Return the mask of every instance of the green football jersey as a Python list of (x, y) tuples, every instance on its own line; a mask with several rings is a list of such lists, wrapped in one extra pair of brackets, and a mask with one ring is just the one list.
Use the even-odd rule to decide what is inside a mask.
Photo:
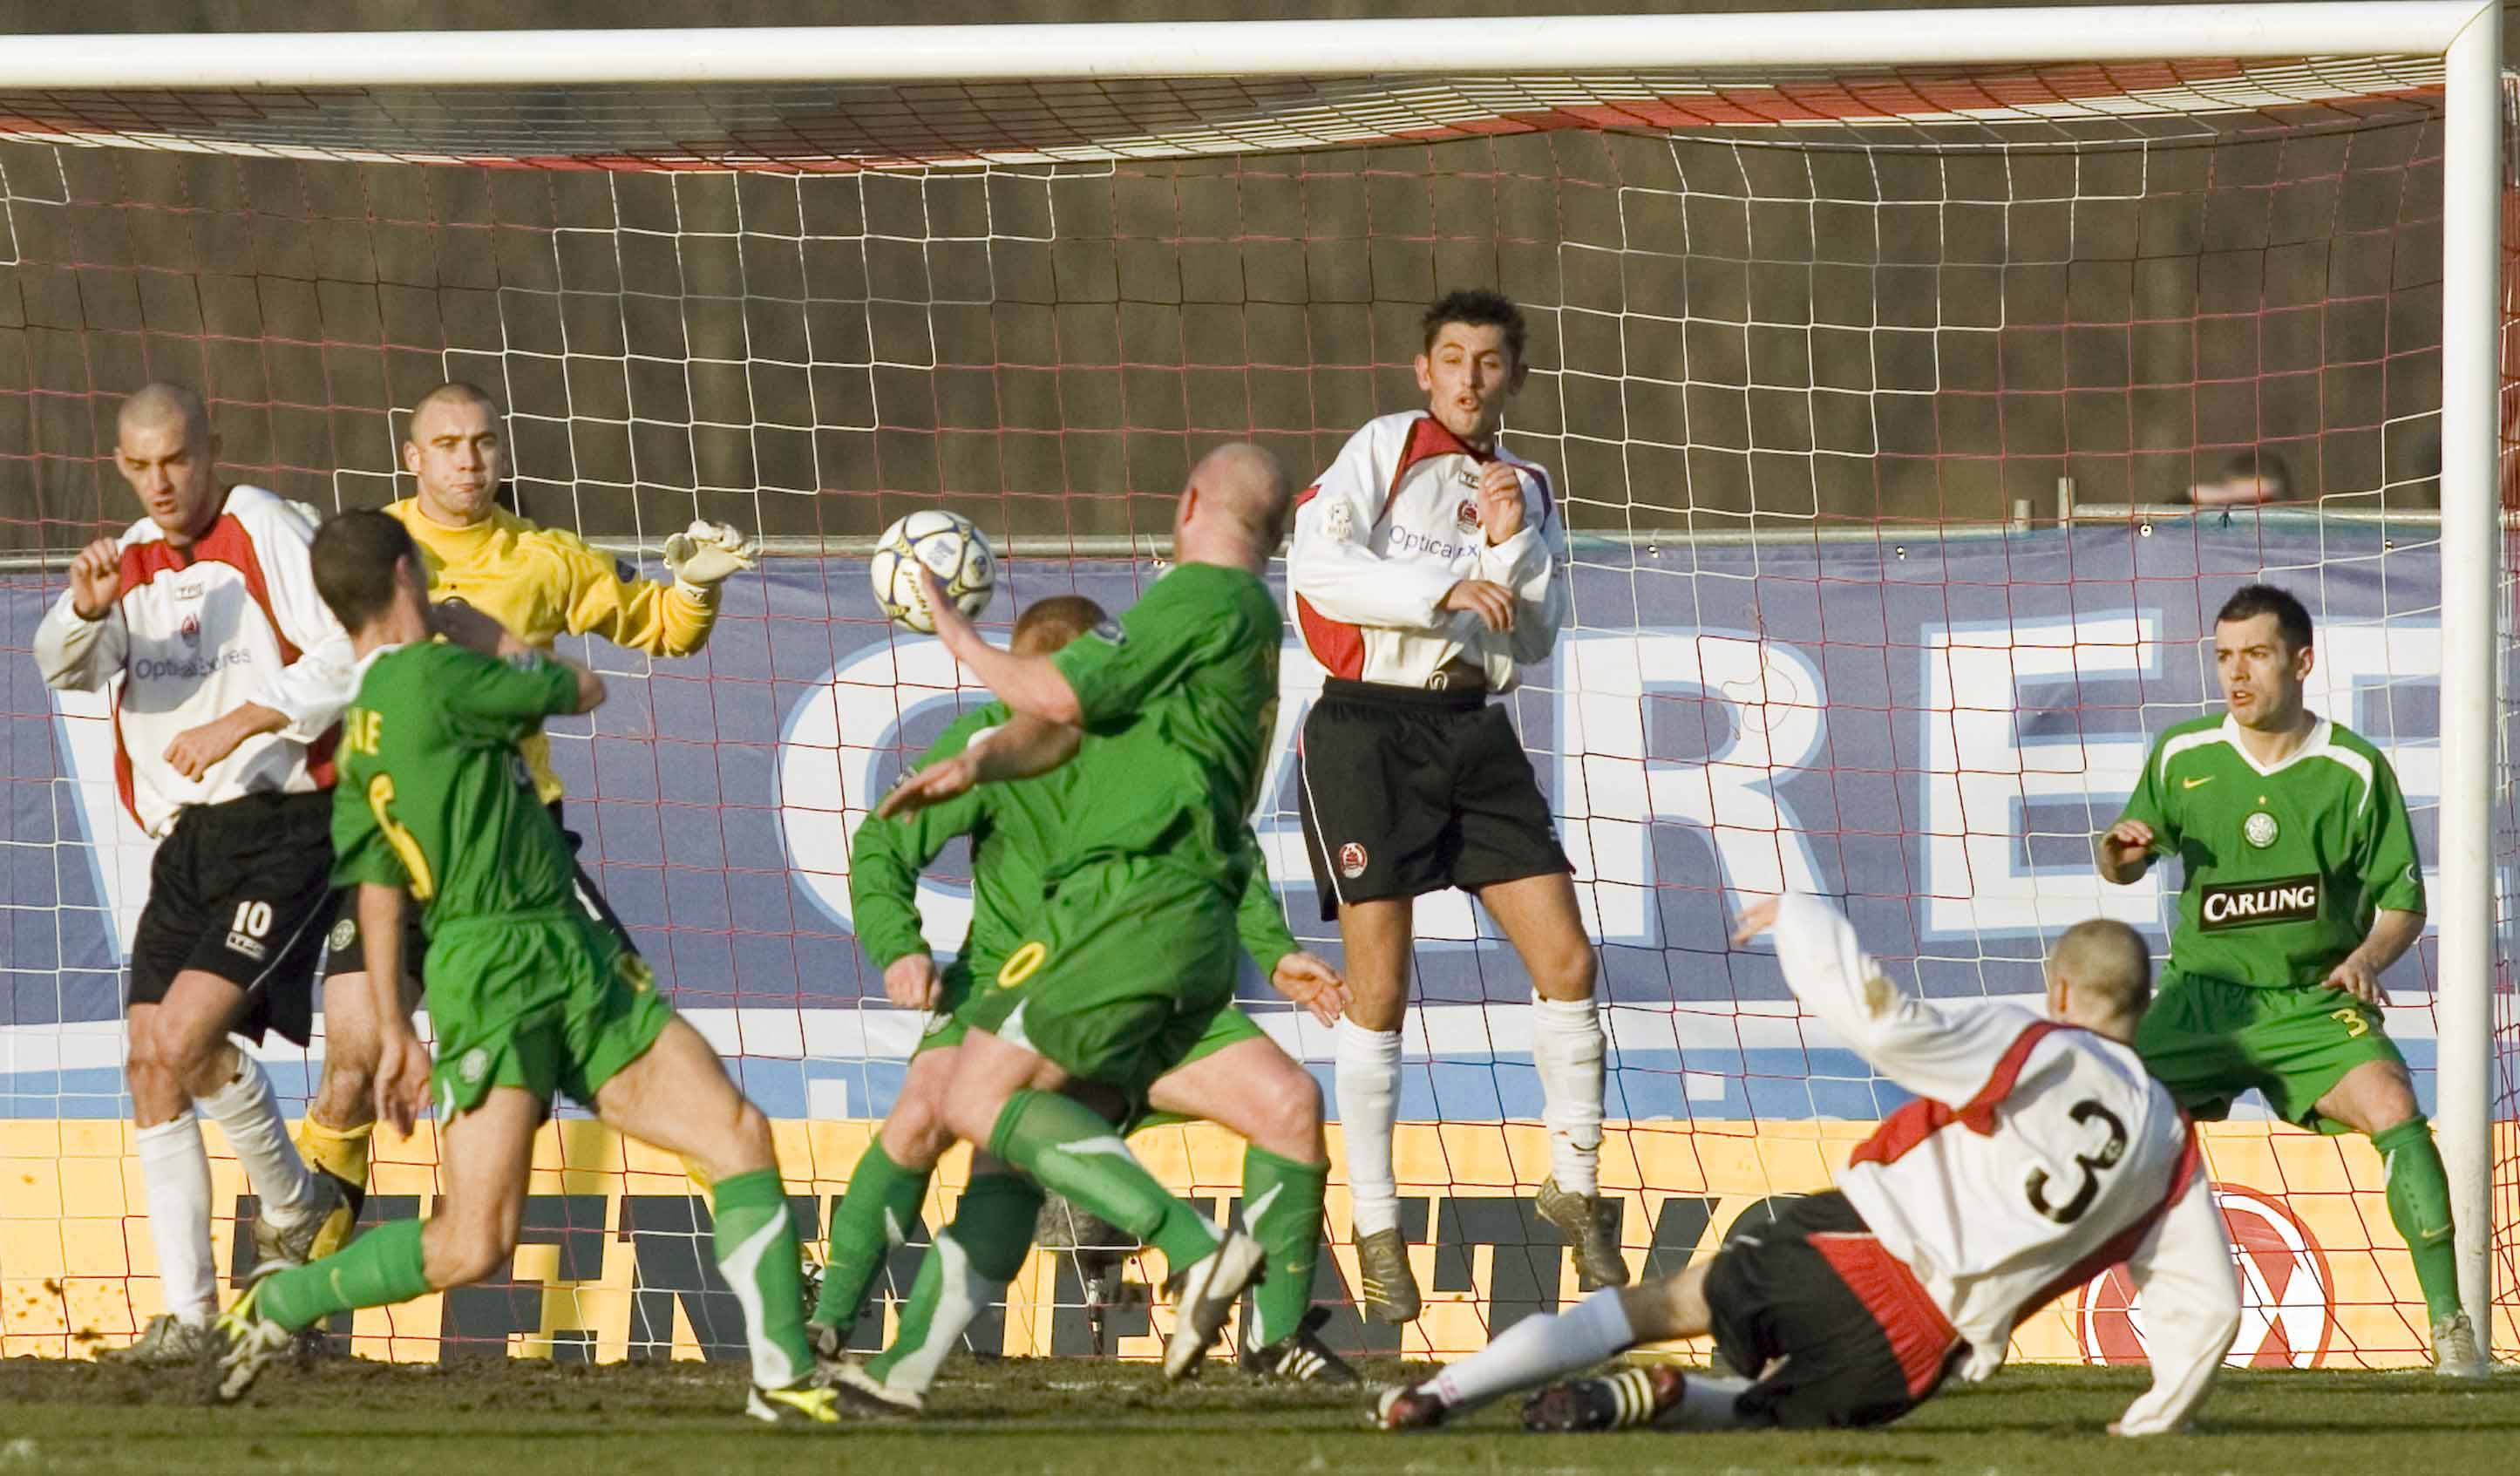
[(1077, 791), (1048, 882), (1099, 862), (1134, 856), (1159, 859), (1201, 872), (1231, 893), (1241, 893), (1253, 856), (1237, 843), (1254, 804), (1278, 705), (1278, 668), (1283, 617), (1260, 578), (1242, 569), (1195, 562), (1177, 565), (1123, 616), (1080, 637), (1054, 657), (1079, 701), (1089, 741), (1074, 762)]
[(2424, 912), (2424, 886), (2410, 824), (2394, 771), (2377, 748), (2342, 726), (2320, 719), (2296, 753), (2272, 768), (2261, 768), (2240, 745), (2238, 725), (2227, 717), (2205, 717), (2172, 727), (2156, 743), (2121, 818), (2150, 825), (2156, 854), (2178, 855), (2183, 867), (2179, 924), (2172, 938), (2171, 970), (2255, 986), (2315, 987), (2367, 936), (2377, 910)]
[(365, 659), (356, 697), (343, 716), (333, 824), (336, 886), (372, 882), (406, 887), (422, 907), (425, 929), (458, 918), (551, 913), (574, 908), (575, 866), (564, 837), (539, 797), (516, 743), (550, 716), (566, 714), (577, 706), (577, 679), (567, 667), (539, 654), (501, 660), (450, 644), (430, 642), (384, 649)]
[[(972, 909), (968, 932), (957, 952), (959, 963), (972, 979), (993, 981), (1044, 895), (1046, 873), (1065, 827), (1065, 808), (1079, 791), (1077, 763), (1035, 779), (975, 786), (962, 795), (900, 818), (865, 820), (852, 842), (850, 887), (853, 913), (862, 947), (878, 969), (926, 947), (916, 905), (919, 876), (956, 836), (969, 836)], [(1254, 856), (1238, 915), (1240, 939), (1265, 973), (1295, 948), (1247, 825), (1238, 842)], [(951, 757), (1009, 717), (1006, 707), (993, 703), (959, 718), (914, 762), (911, 773)]]

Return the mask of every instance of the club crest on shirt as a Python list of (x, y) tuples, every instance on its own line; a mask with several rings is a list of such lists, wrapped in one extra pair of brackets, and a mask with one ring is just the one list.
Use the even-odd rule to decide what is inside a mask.
[(1465, 533), (1476, 529), (1479, 525), (1478, 509), (1472, 500), (1464, 499), (1460, 504), (1456, 512), (1457, 528)]
[(459, 1064), (459, 1071), (466, 1085), (477, 1084), (482, 1080), (489, 1066), (489, 1059), (483, 1048), (475, 1047), (466, 1052)]
[(1341, 873), (1346, 879), (1355, 880), (1364, 873), (1368, 864), (1368, 852), (1361, 843), (1350, 841), (1341, 845), (1338, 854), (1338, 863)]
[(1127, 633), (1116, 620), (1106, 618), (1096, 625), (1092, 630), (1093, 635), (1108, 644), (1115, 646), (1126, 645), (1128, 638)]
[(357, 923), (349, 917), (343, 917), (337, 921), (329, 936), (329, 948), (336, 954), (345, 953), (357, 940)]
[(178, 636), (188, 648), (198, 649), (202, 639), (202, 625), (197, 615), (187, 614), (178, 627)]
[(2264, 849), (2273, 846), (2280, 833), (2279, 825), (2272, 815), (2265, 811), (2256, 811), (2247, 817), (2242, 826), (2243, 838), (2254, 848)]

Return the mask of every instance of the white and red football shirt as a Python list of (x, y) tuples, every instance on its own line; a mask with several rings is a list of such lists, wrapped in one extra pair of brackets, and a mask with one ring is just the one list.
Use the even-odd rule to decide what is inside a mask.
[(2142, 1296), (2154, 1383), (2119, 1422), (2127, 1434), (2152, 1433), (2177, 1426), (2203, 1397), (2238, 1327), (2237, 1280), (2227, 1232), (2209, 1188), (2192, 1124), (2129, 1046), (2005, 1002), (1952, 1007), (1903, 994), (1885, 979), (1837, 910), (1811, 896), (1787, 895), (1772, 931), (1787, 982), (1801, 1003), (1886, 1078), (1918, 1097), (1890, 1115), (1852, 1155), (1837, 1184), (1883, 1248), (1908, 1267), (1971, 1352), (1959, 1372), (1974, 1381), (1999, 1369), (2015, 1326), (2058, 1295), (2124, 1262)]
[[(179, 551), (149, 518), (133, 523), (120, 537), (120, 584), (114, 606), (95, 621), (80, 618), (67, 590), (39, 624), (33, 649), (48, 687), (73, 691), (112, 690), (118, 787), (124, 805), (147, 833), (162, 838), (182, 809), (262, 791), (306, 792), (332, 783), (331, 751), (336, 721), (356, 691), (351, 642), (315, 591), (308, 554), (318, 514), (259, 487), (229, 488), (220, 514), (201, 540)], [(288, 719), (283, 731), (249, 738), (196, 781), (167, 764), (162, 753), (180, 733), (224, 716), (248, 701), (275, 709)]]
[[(1513, 688), (1521, 666), (1547, 660), (1569, 614), (1566, 533), (1546, 470), (1499, 447), (1489, 455), (1474, 452), (1424, 410), (1380, 417), (1360, 428), (1315, 484), (1299, 495), (1287, 567), (1297, 627), (1314, 658), (1333, 677), (1424, 689), (1437, 670), (1460, 658), (1482, 667), (1492, 692)], [(1518, 469), (1526, 511), (1521, 530), (1501, 544), (1488, 545), (1478, 519), (1477, 487), (1482, 468), (1494, 460)], [(1440, 608), (1451, 587), (1464, 579), (1486, 580), (1513, 591), (1518, 608), (1511, 632), (1490, 632), (1474, 613)]]

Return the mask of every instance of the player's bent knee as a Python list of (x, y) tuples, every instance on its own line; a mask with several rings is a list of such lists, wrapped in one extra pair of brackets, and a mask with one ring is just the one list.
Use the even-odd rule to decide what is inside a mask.
[(1539, 992), (1546, 998), (1570, 1001), (1593, 998), (1597, 979), (1597, 962), (1591, 948), (1578, 940), (1578, 946), (1559, 949), (1541, 962), (1536, 982)]
[(1323, 1095), (1318, 1081), (1307, 1072), (1287, 1061), (1287, 1069), (1269, 1085), (1268, 1094), (1272, 1101), (1270, 1128), (1282, 1139), (1317, 1142), (1323, 1130), (1325, 1115)]
[(898, 1165), (933, 1163), (954, 1141), (936, 1102), (923, 1093), (905, 1094), (885, 1119), (878, 1136), (887, 1156)]
[(777, 1165), (773, 1131), (767, 1117), (747, 1099), (739, 1098), (739, 1105), (732, 1124), (726, 1147), (729, 1174), (749, 1172)]
[(215, 1095), (236, 1076), (240, 1063), (236, 1051), (223, 1035), (209, 1040), (190, 1042), (181, 1060), (172, 1063), (185, 1091), (197, 1098)]

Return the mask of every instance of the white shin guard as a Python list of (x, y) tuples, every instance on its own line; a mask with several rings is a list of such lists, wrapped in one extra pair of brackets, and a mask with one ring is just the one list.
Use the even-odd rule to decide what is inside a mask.
[(1398, 1199), (1393, 1158), (1393, 1136), (1400, 1083), (1400, 1033), (1368, 1030), (1344, 1018), (1335, 1029), (1334, 1084), (1357, 1235), (1398, 1228)]
[(235, 1077), (210, 1096), (196, 1099), (199, 1108), (219, 1124), (232, 1151), (239, 1159), (268, 1220), (274, 1225), (294, 1226), (312, 1197), (312, 1177), (290, 1136), (266, 1071), (252, 1055), (239, 1050), (239, 1068)]
[(1597, 1194), (1603, 1116), (1605, 1038), (1595, 1000), (1557, 1001), (1533, 996), (1533, 1056), (1543, 1092), (1543, 1117), (1549, 1133), (1552, 1175), (1559, 1189), (1588, 1196)]
[(137, 1130), (135, 1140), (165, 1310), (187, 1323), (204, 1325), (217, 1310), (216, 1278), (210, 1235), (210, 1173), (199, 1119), (189, 1110), (169, 1122)]

